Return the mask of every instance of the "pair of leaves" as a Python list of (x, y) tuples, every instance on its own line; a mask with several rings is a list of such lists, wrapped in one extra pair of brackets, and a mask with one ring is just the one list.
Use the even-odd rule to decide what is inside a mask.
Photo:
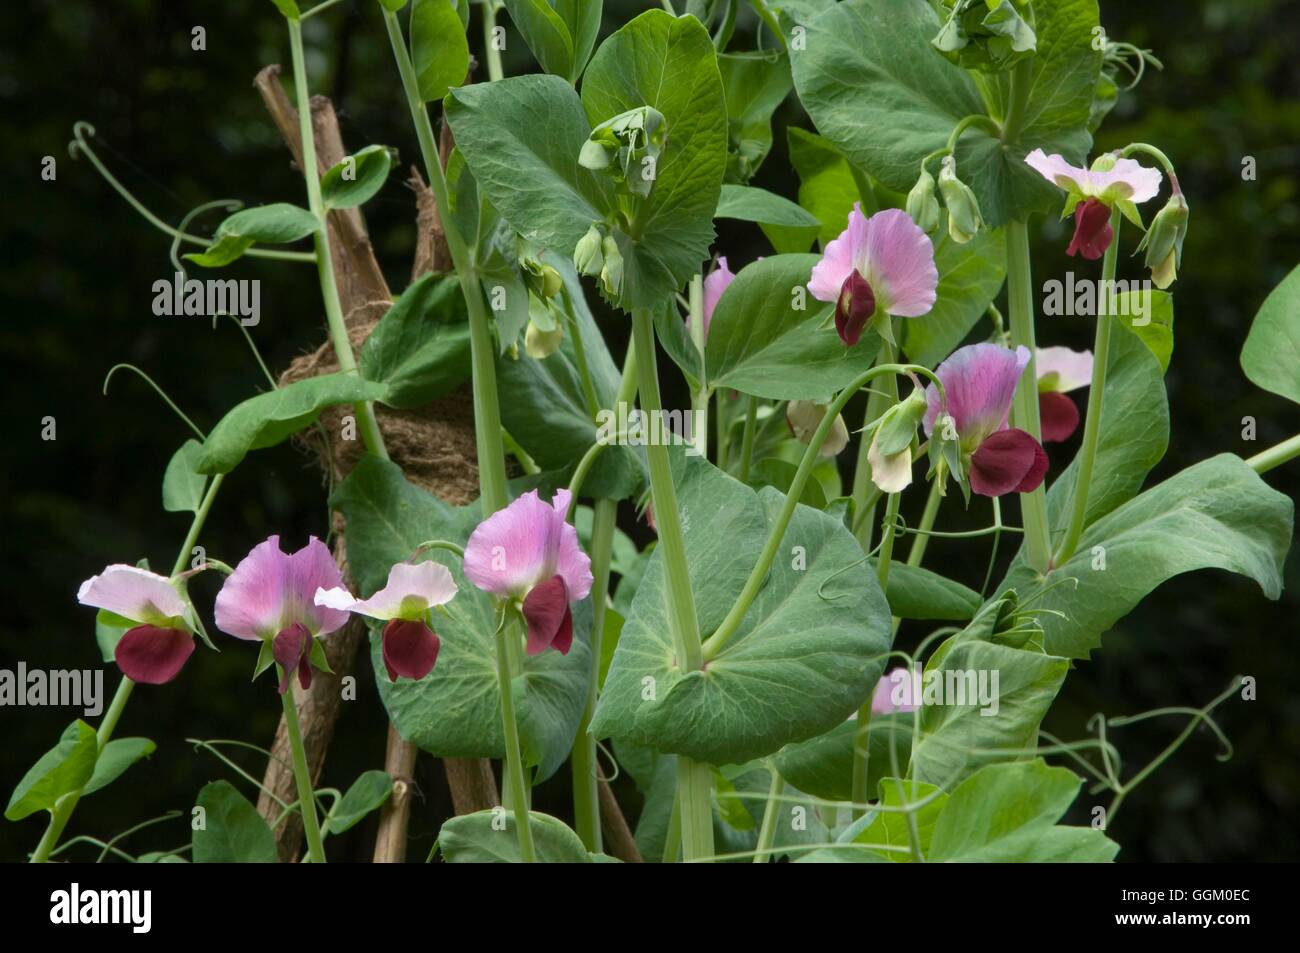
[(153, 753), (157, 746), (146, 738), (125, 738), (110, 742), (100, 751), (95, 730), (79, 718), (66, 728), (57, 744), (42, 756), (24, 776), (15, 789), (5, 811), (7, 820), (19, 820), (41, 810), (53, 810), (60, 798), (78, 791), (83, 797), (108, 786), (137, 761)]
[[(985, 101), (971, 74), (945, 60), (929, 44), (941, 26), (937, 13), (929, 4), (898, 5), (888, 0), (848, 0), (806, 20), (806, 48), (791, 52), (795, 86), (816, 127), (854, 163), (893, 190), (906, 193), (917, 179), (921, 157), (944, 146), (950, 132), (964, 116), (986, 113)], [(990, 229), (1035, 211), (1051, 211), (1060, 193), (1022, 161), (1033, 148), (1059, 154), (1080, 165), (1092, 141), (1087, 126), (1103, 54), (1091, 47), (1098, 16), (1096, 0), (1060, 0), (1036, 7), (1037, 52), (1027, 66), (1028, 96), (1013, 141), (1004, 142), (972, 128), (959, 140), (955, 154), (960, 177), (973, 189)], [(1010, 79), (1004, 74), (986, 82), (994, 118), (1004, 122), (1010, 110)]]
[[(389, 681), (382, 663), (380, 639), (373, 638), (371, 647), (379, 693), (400, 735), (435, 755), (445, 757), (502, 757), (505, 751), (496, 664), (496, 615), (492, 600), (463, 577), (460, 560), (440, 549), (427, 556), (449, 567), (460, 593), (433, 622), (442, 642), (436, 669), (424, 679)], [(397, 465), (366, 454), (336, 491), (330, 503), (342, 512), (349, 526), (349, 562), (360, 593), (371, 594), (385, 584), (391, 566), (412, 558), (419, 544), (434, 538), (462, 544), (483, 516), (479, 503), (456, 509), (406, 481)], [(513, 689), (525, 761), (537, 767), (539, 780), (549, 776), (564, 762), (575, 736), (585, 700), (592, 662), (589, 641), (591, 622), (590, 602), (574, 606), (574, 642), (567, 656), (551, 651), (525, 658), (522, 673), (514, 679)]]
[(243, 256), (254, 244), (287, 244), (304, 238), (314, 233), (321, 223), (311, 212), (288, 203), (275, 203), (236, 212), (225, 219), (215, 232), (213, 244), (204, 252), (187, 254), (185, 258), (202, 267), (209, 268), (223, 267)]
[[(730, 642), (702, 670), (686, 673), (677, 664), (667, 609), (662, 550), (657, 550), (636, 590), (592, 724), (591, 732), (716, 764), (740, 763), (773, 753), (787, 743), (813, 737), (842, 722), (875, 688), (889, 643), (889, 609), (874, 577), (869, 573), (855, 539), (839, 522), (824, 513), (798, 506), (765, 583)], [(702, 634), (712, 633), (732, 607), (782, 505), (783, 496), (770, 488), (757, 493), (703, 460), (674, 451), (671, 455), (683, 523), (687, 559)]]
[(595, 46), (603, 9), (603, 0), (505, 0), (505, 6), (528, 46), (546, 73), (558, 75), (576, 85)]

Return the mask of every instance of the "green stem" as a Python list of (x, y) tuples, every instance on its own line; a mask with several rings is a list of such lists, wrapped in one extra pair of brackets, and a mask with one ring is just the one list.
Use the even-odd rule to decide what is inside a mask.
[(755, 437), (758, 403), (758, 398), (750, 395), (747, 399), (746, 415), (742, 439), (739, 479), (743, 482), (748, 482), (751, 469)]
[(930, 492), (914, 539), (906, 561), (908, 566), (917, 567), (921, 565), (938, 509), (943, 498), (940, 492), (940, 483), (936, 480), (931, 483)]
[[(285, 724), (291, 747), (293, 768), (311, 863), (322, 864), (326, 862), (323, 847), (313, 788), (302, 739), (296, 704), (294, 697), (293, 679), (291, 677), (289, 687), (281, 696)], [(277, 664), (277, 670), (283, 677), (283, 669)]]
[(769, 862), (772, 847), (774, 843), (778, 814), (785, 785), (784, 781), (774, 766), (770, 764), (771, 780), (768, 796), (765, 806), (753, 863), (764, 863)]
[(483, 30), (485, 57), (488, 71), (489, 81), (495, 82), (501, 79), (504, 74), (500, 52), (494, 45), (494, 33), (496, 25), (496, 15), (499, 8), (497, 0), (487, 0), (482, 4), (483, 18)]
[(1024, 122), (1032, 80), (1033, 57), (1021, 61), (1014, 66), (1011, 77), (1009, 104), (1007, 112), (1002, 124), (1002, 137), (1005, 143), (1013, 143), (1018, 139)]
[(1258, 473), (1264, 473), (1300, 455), (1300, 433), (1246, 460), (1246, 463)]
[[(665, 571), (665, 577), (677, 666), (685, 673), (702, 669), (703, 659), (695, 602), (686, 557), (683, 532), (667, 449), (661, 442), (653, 442), (646, 449), (650, 473), (651, 491)], [(688, 861), (713, 856), (711, 791), (712, 787), (711, 768), (679, 755), (678, 784), (684, 857)], [(661, 414), (662, 408), (658, 377), (652, 313), (647, 309), (635, 309), (633, 313), (633, 338), (637, 361), (637, 376), (641, 411), (652, 418)]]
[[(1010, 221), (1006, 225), (1008, 307), (1010, 314), (1010, 328), (1013, 347), (1023, 345), (1029, 350), (1030, 358), (1017, 387), (1013, 401), (1013, 419), (1015, 426), (1024, 430), (1041, 443), (1035, 352), (1036, 347), (1027, 225), (1021, 221)], [(1020, 495), (1027, 558), (1030, 566), (1041, 573), (1049, 568), (1051, 553), (1050, 530), (1044, 488), (1041, 484), (1033, 492)]]
[(708, 420), (710, 393), (705, 376), (704, 358), (705, 348), (705, 336), (703, 298), (703, 279), (698, 273), (691, 279), (688, 292), (689, 302), (688, 326), (691, 337), (700, 358), (700, 373), (699, 388), (692, 396), (692, 438), (697, 452), (703, 457), (707, 458), (708, 446)]
[(681, 856), (681, 825), (680, 792), (675, 791), (670, 816), (669, 825), (666, 835), (662, 859), (663, 863), (678, 863)]
[(496, 653), (498, 684), (501, 696), (501, 711), (505, 745), (504, 773), (509, 805), (515, 815), (521, 862), (532, 863), (535, 857), (530, 814), (528, 784), (523, 765), (512, 691), (512, 680), (508, 646), (511, 640), (517, 640), (518, 636), (512, 623), (499, 626), (496, 635)]
[[(340, 301), (329, 244), (326, 210), (322, 199), (313, 131), (300, 21), (288, 18), (295, 91), (300, 130), (302, 168), (308, 196), (309, 208), (318, 221), (313, 235), (319, 279), (331, 341), (342, 373), (357, 374), (357, 366)], [(353, 406), (363, 441), (369, 452), (386, 460), (388, 456), (374, 413), (373, 406), (368, 402), (359, 402)]]
[[(1073, 492), (1069, 522), (1065, 537), (1055, 555), (1052, 565), (1061, 565), (1074, 554), (1085, 526), (1092, 473), (1099, 442), (1112, 325), (1114, 318), (1106, 308), (1098, 307), (1093, 354), (1093, 367), (1087, 404), (1086, 417)], [(1113, 237), (1104, 254), (1101, 283), (1104, 295), (1113, 290), (1122, 218), (1119, 208), (1115, 207), (1111, 213), (1110, 225), (1113, 231)]]
[[(81, 794), (79, 790), (67, 794), (55, 805), (45, 831), (31, 857), (31, 863), (43, 863), (49, 858), (78, 804)], [(173, 567), (172, 577), (181, 572), (185, 566), (224, 479), (224, 473), (214, 476), (196, 512)], [(135, 682), (124, 675), (104, 715), (97, 733), (97, 744), (100, 752), (109, 743), (134, 689)]]
[(573, 791), (576, 831), (589, 851), (598, 853), (603, 850), (600, 820), (596, 738), (590, 734), (589, 728), (597, 701), (602, 638), (609, 580), (613, 538), (618, 503), (610, 499), (600, 499), (594, 505), (591, 545), (591, 560), (593, 579), (591, 594), (593, 614), (591, 645), (593, 662), (586, 703), (571, 756)]
[[(868, 397), (855, 467), (851, 495), (853, 506), (854, 531), (865, 553), (871, 549), (874, 527), (875, 505), (867, 502), (872, 489), (870, 464), (868, 458), (871, 439), (865, 428), (883, 414), (888, 407), (897, 400), (897, 383), (891, 376), (884, 388), (874, 389)], [(877, 366), (892, 363), (894, 359), (893, 345), (882, 339), (880, 352), (877, 358)]]

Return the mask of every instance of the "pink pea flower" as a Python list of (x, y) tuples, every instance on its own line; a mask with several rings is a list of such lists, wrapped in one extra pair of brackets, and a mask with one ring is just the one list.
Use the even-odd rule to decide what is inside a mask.
[(82, 583), (77, 596), (79, 603), (108, 611), (136, 624), (119, 639), (115, 649), (115, 660), (124, 675), (136, 682), (147, 684), (163, 684), (175, 678), (194, 650), (193, 634), (184, 619), (187, 603), (167, 578), (144, 569), (124, 564), (114, 564)]
[(449, 570), (438, 562), (426, 561), (417, 564), (399, 563), (391, 568), (386, 585), (368, 599), (358, 601), (345, 587), (317, 588), (314, 598), (315, 605), (359, 614), (386, 622), (381, 634), (382, 656), (391, 682), (402, 676), (416, 680), (422, 679), (434, 668), (440, 645), (439, 638), (427, 623), (430, 607), (447, 603), (456, 595), (458, 588)]
[(1037, 348), (1035, 363), (1038, 382), (1040, 422), (1042, 442), (1061, 442), (1069, 438), (1078, 426), (1080, 415), (1077, 405), (1066, 393), (1090, 385), (1093, 367), (1092, 351), (1075, 351), (1066, 347)]
[(856, 345), (866, 324), (875, 314), (915, 317), (928, 313), (935, 303), (938, 275), (932, 242), (905, 211), (890, 208), (868, 218), (862, 214), (859, 203), (855, 203), (844, 232), (826, 245), (822, 259), (814, 266), (807, 287), (816, 300), (836, 303), (835, 318), (836, 329), (846, 346)]
[(234, 637), (250, 641), (271, 640), (274, 658), (284, 671), (278, 690), (282, 694), (287, 690), (293, 671), (297, 670), (301, 687), (309, 690), (311, 682), (311, 651), (313, 639), (323, 637), (343, 626), (348, 618), (348, 612), (315, 604), (314, 597), (318, 589), (342, 586), (342, 575), (329, 549), (316, 537), (311, 537), (305, 547), (289, 555), (280, 550), (279, 535), (274, 535), (253, 548), (226, 580), (215, 601), (215, 622), (220, 630)]
[(873, 694), (871, 708), (872, 714), (884, 714), (915, 711), (920, 705), (922, 696), (921, 683), (921, 673), (919, 667), (909, 675), (905, 667), (896, 667), (881, 677)]
[(1035, 149), (1025, 156), (1025, 162), (1051, 182), (1067, 192), (1066, 211), (1073, 211), (1076, 225), (1074, 234), (1067, 249), (1067, 255), (1081, 254), (1086, 259), (1095, 260), (1103, 255), (1113, 238), (1113, 230), (1109, 221), (1111, 207), (1118, 203), (1122, 208), (1149, 200), (1157, 194), (1162, 178), (1159, 170), (1142, 166), (1137, 161), (1108, 154), (1099, 156), (1091, 169), (1074, 167), (1059, 154), (1047, 155), (1040, 149)]
[(572, 643), (573, 629), (570, 603), (587, 597), (593, 581), (589, 558), (580, 548), (575, 528), (565, 520), (571, 498), (568, 489), (559, 489), (550, 504), (541, 501), (536, 490), (526, 493), (479, 524), (471, 535), (465, 548), (464, 575), (477, 587), (497, 597), (519, 601), (528, 628), (527, 653), (533, 656), (551, 647), (566, 655)]
[[(963, 461), (969, 460), (970, 489), (982, 495), (995, 497), (1014, 492), (1030, 492), (1041, 484), (1048, 466), (1048, 459), (1041, 445), (1028, 432), (1007, 426), (1010, 408), (1020, 376), (1030, 360), (1030, 351), (1022, 345), (1013, 351), (991, 343), (980, 343), (960, 348), (939, 365), (936, 372), (945, 389), (947, 400), (946, 412), (955, 428)], [(935, 429), (943, 408), (937, 387), (932, 382), (926, 389), (927, 409), (923, 422), (925, 432), (929, 437)]]
[(736, 277), (729, 269), (727, 260), (725, 256), (718, 259), (717, 267), (705, 277), (703, 284), (703, 328), (706, 339), (716, 305), (723, 293)]

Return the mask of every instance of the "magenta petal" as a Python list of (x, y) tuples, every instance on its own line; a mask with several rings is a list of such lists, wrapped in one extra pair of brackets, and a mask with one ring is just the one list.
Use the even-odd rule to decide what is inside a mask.
[(383, 660), (391, 682), (402, 676), (415, 680), (423, 679), (435, 666), (440, 646), (439, 637), (423, 622), (399, 619), (393, 619), (386, 624), (381, 634), (381, 644)]
[(311, 679), (310, 664), (311, 633), (302, 622), (294, 622), (276, 635), (273, 641), (273, 654), (275, 660), (283, 670), (282, 678), (278, 689), (282, 695), (287, 689), (293, 672), (297, 668), (303, 689), (309, 688)]
[[(989, 435), (1006, 426), (1014, 393), (1030, 357), (1030, 351), (1022, 345), (1013, 351), (992, 343), (981, 343), (960, 348), (939, 365), (935, 372), (946, 390), (948, 412), (952, 415), (960, 439), (964, 447), (977, 447)], [(926, 390), (928, 408), (923, 422), (926, 435), (930, 436), (940, 408), (939, 391), (933, 383)]]
[(537, 655), (552, 646), (566, 654), (572, 639), (572, 625), (567, 586), (561, 576), (555, 575), (532, 589), (523, 601), (523, 614), (528, 626), (527, 651), (528, 655)]
[(314, 604), (314, 596), (318, 588), (330, 589), (342, 586), (342, 575), (329, 549), (313, 536), (303, 548), (292, 554), (283, 553), (278, 536), (272, 536), (257, 546), (239, 563), (218, 594), (215, 606), (216, 624), (223, 632), (247, 640), (267, 638), (296, 622), (302, 622), (312, 632), (322, 636), (334, 631), (347, 622), (348, 612)]
[(342, 627), (348, 620), (349, 612), (316, 605), (314, 597), (318, 589), (329, 589), (343, 585), (342, 574), (329, 548), (315, 536), (309, 538), (307, 545), (289, 556), (289, 609), (295, 614), (283, 622), (302, 621), (316, 637), (324, 636)]
[(1089, 260), (1101, 258), (1113, 238), (1113, 230), (1110, 224), (1110, 209), (1097, 198), (1090, 198), (1076, 206), (1074, 214), (1076, 225), (1075, 231), (1066, 253), (1071, 256), (1078, 254)]
[(998, 497), (1012, 492), (1025, 493), (1036, 489), (1042, 482), (1048, 466), (1048, 458), (1041, 446), (1028, 432), (1017, 429), (1006, 429), (990, 435), (973, 454), (969, 471), (971, 489), (980, 495)]
[(1043, 442), (1061, 442), (1069, 438), (1078, 426), (1080, 419), (1080, 413), (1077, 406), (1068, 395), (1058, 392), (1040, 392), (1039, 397), (1040, 427)]
[(867, 322), (876, 311), (876, 298), (871, 286), (856, 268), (849, 275), (844, 282), (837, 300), (835, 314), (835, 325), (840, 338), (846, 346), (851, 347), (857, 343)]
[(194, 650), (194, 640), (190, 633), (181, 629), (143, 625), (128, 630), (118, 642), (115, 651), (115, 659), (123, 674), (137, 683), (156, 685), (169, 682), (178, 674)]
[(551, 505), (541, 501), (536, 491), (526, 493), (479, 524), (470, 537), (465, 548), (464, 569), (466, 577), (477, 587), (499, 597), (521, 597), (533, 587), (558, 573), (564, 578), (571, 598), (577, 600), (587, 597), (592, 583), (589, 558), (582, 552), (575, 528), (565, 520), (571, 498), (568, 490), (558, 490)]
[(725, 290), (735, 278), (735, 274), (730, 271), (726, 257), (719, 257), (717, 268), (704, 278), (703, 285), (703, 324), (705, 335), (707, 336), (713, 313), (720, 298)]
[(865, 276), (875, 291), (881, 311), (896, 316), (915, 317), (927, 314), (932, 308), (937, 297), (938, 274), (932, 241), (904, 210), (885, 209), (868, 219), (864, 249), (855, 267), (866, 269)]
[(855, 204), (848, 216), (845, 230), (836, 238), (826, 244), (822, 257), (813, 268), (807, 287), (815, 299), (827, 302), (837, 301), (844, 283), (855, 269), (857, 260), (866, 243), (867, 231), (867, 219), (861, 213), (859, 203)]

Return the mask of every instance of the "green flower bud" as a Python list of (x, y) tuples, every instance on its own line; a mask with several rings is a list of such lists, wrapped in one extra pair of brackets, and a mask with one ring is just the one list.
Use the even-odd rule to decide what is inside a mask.
[(557, 323), (550, 331), (541, 329), (530, 319), (527, 326), (525, 336), (525, 351), (528, 356), (539, 360), (544, 359), (555, 353), (560, 348), (564, 336), (563, 327)]
[[(788, 426), (794, 437), (802, 443), (808, 444), (822, 422), (827, 410), (826, 406), (803, 400), (791, 400), (787, 405), (786, 413)], [(846, 447), (849, 440), (849, 432), (842, 416), (838, 413), (819, 451), (819, 455), (825, 457), (835, 457)]]
[(600, 273), (600, 279), (606, 295), (616, 300), (620, 295), (623, 278), (623, 259), (616, 240), (613, 235), (605, 235), (602, 241), (602, 251), (604, 259), (604, 263)]
[(592, 276), (600, 274), (604, 264), (604, 257), (602, 251), (602, 235), (599, 226), (594, 223), (585, 235), (580, 239), (575, 248), (573, 259), (576, 268), (581, 275)]
[(533, 292), (543, 298), (551, 298), (559, 292), (563, 284), (562, 276), (555, 268), (531, 256), (527, 256), (520, 259), (520, 265), (529, 288)]
[(1174, 282), (1181, 259), (1183, 242), (1186, 234), (1189, 216), (1189, 207), (1175, 180), (1173, 184), (1174, 190), (1166, 205), (1157, 213), (1137, 250), (1146, 249), (1145, 264), (1151, 271), (1153, 281), (1159, 289), (1166, 289)]
[(967, 243), (982, 229), (984, 224), (977, 200), (971, 189), (957, 177), (954, 158), (946, 155), (941, 162), (941, 169), (938, 179), (938, 187), (949, 213), (949, 233), (952, 239), (959, 243)]
[(940, 219), (940, 207), (936, 194), (936, 185), (933, 176), (923, 168), (917, 181), (907, 196), (906, 209), (908, 214), (924, 232), (929, 233), (937, 229)]

